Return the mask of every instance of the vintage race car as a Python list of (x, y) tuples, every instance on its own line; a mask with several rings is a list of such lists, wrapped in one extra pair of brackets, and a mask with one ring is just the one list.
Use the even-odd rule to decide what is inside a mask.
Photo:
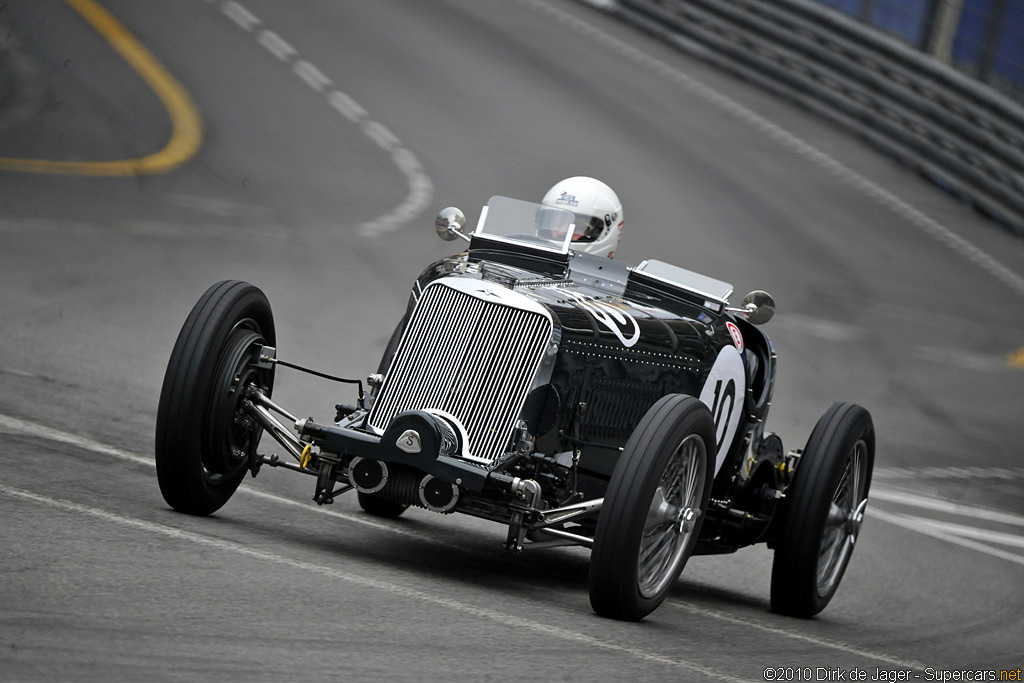
[[(208, 515), (225, 504), (248, 472), (255, 476), (264, 464), (315, 476), (314, 501), (328, 505), (341, 493), (355, 488), (361, 507), (369, 514), (395, 518), (412, 505), (439, 513), (462, 513), (508, 525), (506, 548), (511, 552), (565, 545), (591, 548), (589, 598), (597, 614), (638, 621), (660, 605), (692, 554), (726, 553), (761, 541), (774, 548), (770, 604), (777, 612), (806, 617), (819, 613), (831, 599), (845, 571), (863, 520), (874, 460), (874, 430), (869, 412), (854, 404), (836, 403), (819, 420), (803, 450), (785, 450), (779, 437), (765, 430), (776, 370), (776, 351), (759, 327), (774, 314), (774, 300), (762, 290), (750, 293), (739, 307), (729, 306), (730, 284), (652, 259), (634, 267), (572, 250), (573, 212), (499, 196), (490, 198), (471, 234), (459, 209), (444, 209), (435, 222), (441, 238), (468, 240), (468, 250), (430, 265), (414, 283), (408, 310), (396, 328), (377, 371), (362, 383), (307, 370), (278, 358), (272, 308), (258, 287), (229, 280), (212, 286), (192, 309), (177, 339), (166, 372), (158, 409), (155, 452), (160, 490), (171, 507), (188, 514)], [(338, 404), (333, 422), (299, 419), (271, 399), (277, 367), (291, 368), (358, 385), (354, 405)], [(259, 446), (266, 433), (288, 454), (264, 454)]]

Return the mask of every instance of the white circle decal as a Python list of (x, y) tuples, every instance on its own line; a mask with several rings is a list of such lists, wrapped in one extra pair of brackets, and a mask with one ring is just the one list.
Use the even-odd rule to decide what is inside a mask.
[(714, 472), (716, 476), (732, 443), (740, 421), (745, 394), (745, 378), (744, 365), (738, 349), (732, 346), (724, 346), (720, 351), (701, 392), (700, 400), (710, 408), (716, 427), (716, 458)]

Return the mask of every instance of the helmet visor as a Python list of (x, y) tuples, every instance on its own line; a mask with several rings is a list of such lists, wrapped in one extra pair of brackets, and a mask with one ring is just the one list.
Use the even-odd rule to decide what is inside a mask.
[(606, 227), (606, 220), (598, 216), (582, 216), (577, 214), (575, 227), (572, 242), (593, 242), (600, 238)]

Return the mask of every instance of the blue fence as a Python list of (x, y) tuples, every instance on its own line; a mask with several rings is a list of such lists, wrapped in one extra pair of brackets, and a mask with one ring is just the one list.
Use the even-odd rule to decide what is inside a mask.
[[(1020, 101), (1024, 101), (1024, 0), (962, 0), (956, 20), (951, 50), (946, 56), (956, 68)], [(940, 29), (938, 19), (942, 0), (816, 0), (821, 4), (826, 5), (871, 25), (921, 50), (929, 50), (935, 45), (934, 33)]]

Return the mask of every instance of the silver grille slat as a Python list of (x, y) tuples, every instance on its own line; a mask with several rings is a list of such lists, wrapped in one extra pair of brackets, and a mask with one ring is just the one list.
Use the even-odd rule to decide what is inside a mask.
[(490, 463), (506, 450), (552, 329), (550, 318), (538, 312), (480, 298), (436, 280), (425, 289), (416, 307), (370, 414), (369, 425), (383, 431), (396, 414), (409, 410), (428, 409), (445, 411), (458, 419), (467, 432), (469, 458)]

